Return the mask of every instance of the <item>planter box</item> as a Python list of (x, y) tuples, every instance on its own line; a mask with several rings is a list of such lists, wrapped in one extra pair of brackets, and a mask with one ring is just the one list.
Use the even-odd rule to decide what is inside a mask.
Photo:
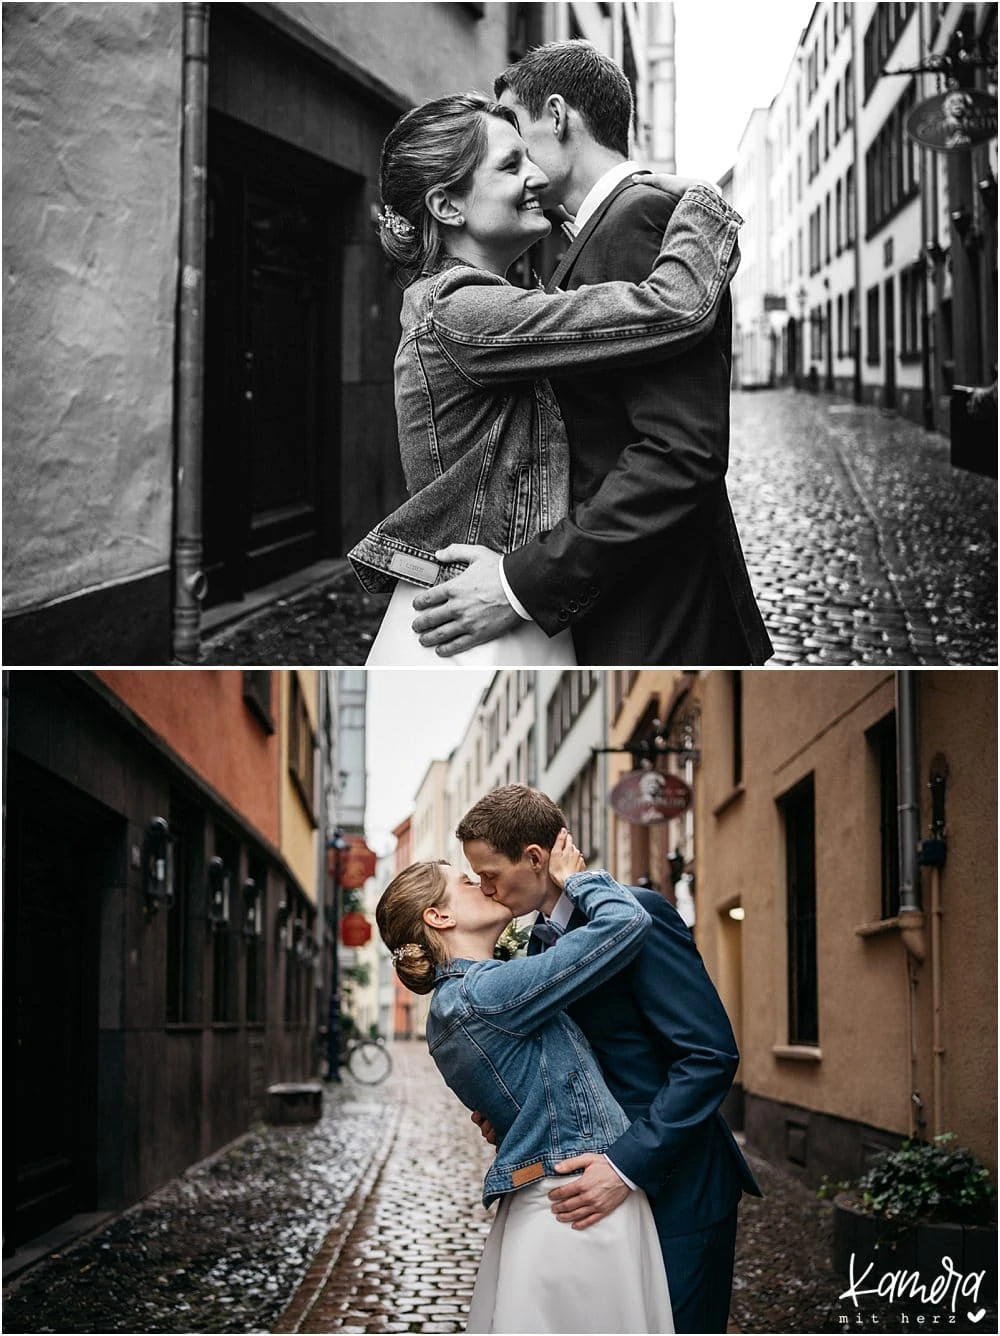
[(288, 1124), (312, 1122), (320, 1118), (322, 1111), (322, 1086), (318, 1083), (288, 1083), (272, 1085), (266, 1091), (265, 1120), (274, 1124)]
[(973, 1226), (944, 1223), (922, 1223), (892, 1241), (887, 1222), (859, 1211), (851, 1194), (842, 1192), (833, 1201), (833, 1271), (849, 1277), (851, 1254), (855, 1256), (854, 1274), (856, 1280), (870, 1264), (875, 1264), (865, 1287), (874, 1287), (885, 1272), (916, 1271), (928, 1285), (948, 1270), (943, 1259), (949, 1258), (952, 1270), (966, 1276), (973, 1272), (985, 1272), (977, 1301), (988, 1310), (995, 1311), (997, 1303), (997, 1226)]

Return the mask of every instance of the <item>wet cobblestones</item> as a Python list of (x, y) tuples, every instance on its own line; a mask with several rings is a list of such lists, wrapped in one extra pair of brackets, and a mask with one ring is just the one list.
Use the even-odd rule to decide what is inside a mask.
[[(4, 1291), (4, 1328), (10, 1332), (203, 1332), (454, 1333), (462, 1330), (490, 1217), (480, 1204), (481, 1181), (492, 1154), (438, 1074), (422, 1042), (393, 1045), (394, 1074), (381, 1086), (327, 1088), (323, 1118), (311, 1128), (260, 1128), (172, 1183), (95, 1235), (39, 1264)], [(831, 1271), (832, 1207), (782, 1169), (748, 1152), (747, 1159), (766, 1196), (741, 1202), (730, 1330), (761, 1333), (906, 1332), (920, 1328), (914, 1315), (905, 1320), (886, 1299), (868, 1299), (859, 1313), (842, 1300), (846, 1282)], [(996, 1328), (975, 1325), (961, 1312), (936, 1323), (960, 1332)]]
[[(893, 414), (822, 395), (776, 390), (733, 394), (730, 492), (754, 587), (775, 646), (773, 665), (994, 665), (997, 659), (997, 482), (951, 468), (947, 439)], [(347, 568), (338, 577), (269, 607), (206, 640), (201, 661), (209, 664), (357, 665), (364, 662), (388, 600), (366, 596)]]
[(730, 491), (754, 586), (775, 647), (774, 664), (992, 664), (996, 663), (997, 482), (951, 468), (947, 439), (897, 416), (830, 397), (778, 390), (733, 395)]

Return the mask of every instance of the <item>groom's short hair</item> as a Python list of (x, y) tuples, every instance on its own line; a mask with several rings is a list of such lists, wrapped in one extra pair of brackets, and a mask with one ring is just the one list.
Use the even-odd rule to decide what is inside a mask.
[(512, 784), (499, 787), (484, 796), (461, 819), (456, 830), (456, 837), (461, 842), (483, 841), (512, 862), (519, 861), (528, 845), (536, 844), (550, 850), (567, 821), (559, 808), (547, 795), (525, 785)]
[(629, 150), (629, 132), (633, 114), (633, 98), (628, 79), (617, 64), (584, 39), (552, 42), (533, 48), (496, 78), (494, 88), (498, 98), (508, 89), (524, 106), (533, 120), (539, 119), (547, 97), (557, 94), (579, 113), (593, 139), (599, 144), (627, 157)]

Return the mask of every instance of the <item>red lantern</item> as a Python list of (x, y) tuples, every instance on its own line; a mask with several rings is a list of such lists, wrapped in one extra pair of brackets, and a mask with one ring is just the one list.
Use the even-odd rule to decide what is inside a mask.
[(366, 945), (372, 937), (372, 927), (362, 912), (350, 912), (343, 917), (340, 924), (341, 943), (346, 947), (358, 947)]

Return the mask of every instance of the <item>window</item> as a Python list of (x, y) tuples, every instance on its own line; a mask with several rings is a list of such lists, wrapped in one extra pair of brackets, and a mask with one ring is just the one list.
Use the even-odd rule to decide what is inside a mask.
[(878, 786), (881, 919), (895, 918), (899, 912), (898, 813), (895, 713), (891, 713), (866, 734), (870, 754), (877, 770)]
[(919, 262), (900, 273), (900, 355), (903, 360), (915, 361), (919, 358), (921, 347), (921, 316), (924, 287), (923, 282), (923, 267)]
[(824, 108), (823, 123), (823, 157), (824, 161), (828, 160), (830, 153), (830, 107), (828, 101)]
[(566, 816), (569, 826), (584, 857), (589, 861), (597, 857), (599, 842), (599, 831), (597, 759), (592, 757), (577, 775), (560, 800), (559, 805)]
[(866, 298), (867, 306), (867, 352), (866, 361), (869, 366), (879, 365), (880, 359), (879, 289), (877, 285), (868, 290)]
[(915, 104), (915, 83), (911, 80), (885, 121), (865, 155), (866, 214), (867, 236), (871, 236), (920, 191), (913, 146), (905, 130), (906, 119)]
[(852, 62), (848, 61), (846, 66), (843, 84), (844, 88), (843, 100), (845, 129), (853, 123), (854, 116), (852, 70)]
[(834, 130), (835, 142), (839, 142), (842, 127), (841, 124), (841, 88), (838, 81), (834, 91)]
[(731, 702), (733, 769), (732, 780), (734, 788), (743, 783), (743, 680), (741, 671), (733, 671), (731, 675)]
[(882, 68), (886, 63), (903, 31), (910, 16), (915, 7), (914, 3), (904, 4), (879, 3), (873, 7), (873, 16), (866, 30), (863, 41), (864, 69), (864, 92), (866, 101), (880, 77)]
[(314, 827), (318, 824), (315, 812), (315, 764), (316, 742), (298, 675), (293, 671), (290, 676), (288, 768), (293, 784)]
[(846, 235), (846, 243), (849, 248), (855, 241), (855, 218), (856, 208), (854, 168), (852, 164), (847, 169), (845, 177)]
[(824, 220), (824, 249), (825, 263), (829, 265), (831, 258), (831, 197), (829, 192), (827, 192), (824, 204), (825, 211)]
[(243, 670), (243, 700), (269, 735), (274, 732), (271, 697), (272, 675), (269, 670)]
[(837, 357), (842, 359), (845, 355), (844, 334), (844, 300), (842, 294), (838, 294), (836, 303), (837, 319)]
[(836, 255), (841, 255), (843, 248), (843, 229), (842, 225), (843, 205), (843, 183), (838, 180), (835, 189), (835, 205)]
[(779, 800), (785, 835), (788, 1043), (792, 1045), (817, 1045), (819, 1041), (818, 1020), (815, 847), (815, 802), (813, 777), (809, 776)]
[(546, 763), (550, 762), (559, 749), (572, 726), (595, 689), (598, 679), (597, 674), (587, 670), (562, 673), (558, 683), (548, 703), (546, 715)]
[(857, 357), (856, 331), (857, 323), (857, 306), (855, 290), (851, 289), (847, 295), (847, 308), (848, 340), (849, 356)]

